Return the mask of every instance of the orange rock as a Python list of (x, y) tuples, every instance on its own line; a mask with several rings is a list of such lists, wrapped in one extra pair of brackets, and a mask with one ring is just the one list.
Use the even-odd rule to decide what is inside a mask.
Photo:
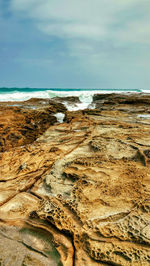
[[(34, 229), (34, 242), (30, 234), (26, 237), (19, 234), (19, 239), (28, 246), (30, 238), (32, 240), (31, 247), (33, 252), (31, 258), (28, 254), (22, 258), (28, 266), (32, 260), (32, 264), (51, 265), (52, 253), (45, 253), (45, 245), (39, 239), (42, 229), (52, 240), (52, 246), (56, 248), (63, 265), (68, 266), (75, 264), (88, 266), (95, 265), (149, 265), (150, 259), (150, 179), (149, 156), (150, 139), (149, 135), (150, 129), (150, 120), (148, 116), (144, 118), (139, 115), (144, 107), (147, 115), (149, 111), (148, 106), (143, 107), (143, 103), (149, 100), (139, 94), (136, 108), (136, 101), (128, 97), (112, 96), (117, 103), (112, 110), (111, 103), (107, 103), (107, 108), (91, 110), (87, 110), (75, 112), (66, 112), (66, 123), (52, 125), (42, 132), (39, 130), (34, 141), (27, 142), (30, 130), (27, 128), (26, 140), (22, 146), (14, 145), (11, 138), (6, 147), (7, 151), (1, 152), (0, 171), (0, 204), (1, 232), (5, 223), (5, 231), (10, 238), (13, 230), (10, 226), (15, 226), (15, 231), (24, 226), (21, 221)], [(18, 133), (21, 126), (16, 122), (14, 114), (16, 112), (20, 120), (31, 112), (23, 113), (23, 109), (17, 113), (14, 108), (8, 107), (8, 121), (14, 121), (9, 128), (10, 132), (14, 132), (14, 124)], [(0, 260), (4, 262), (4, 255), (0, 253)], [(48, 109), (43, 109), (44, 116)], [(36, 252), (42, 256), (37, 258)], [(110, 100), (105, 95), (104, 100)], [(140, 106), (140, 96), (143, 100)], [(2, 117), (2, 124), (6, 123)], [(10, 242), (8, 249), (10, 255)], [(48, 258), (48, 262), (43, 259)]]

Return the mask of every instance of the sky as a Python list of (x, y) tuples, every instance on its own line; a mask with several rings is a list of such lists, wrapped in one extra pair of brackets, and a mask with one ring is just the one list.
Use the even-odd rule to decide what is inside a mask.
[(42, 0), (0, 0), (0, 87), (30, 87), (53, 88), (133, 88), (141, 88), (150, 89), (150, 0)]

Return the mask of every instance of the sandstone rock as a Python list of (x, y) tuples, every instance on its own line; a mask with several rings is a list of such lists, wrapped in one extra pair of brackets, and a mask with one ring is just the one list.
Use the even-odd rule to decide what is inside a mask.
[[(52, 125), (33, 141), (22, 146), (16, 146), (1, 152), (0, 171), (0, 217), (1, 221), (0, 238), (5, 244), (4, 252), (0, 254), (0, 260), (5, 265), (63, 265), (67, 266), (74, 265), (80, 266), (103, 265), (141, 265), (146, 266), (150, 264), (150, 158), (150, 118), (139, 117), (145, 100), (144, 115), (149, 113), (148, 99), (144, 95), (139, 95), (137, 104), (130, 102), (130, 98), (124, 96), (121, 102), (121, 95), (114, 96), (116, 104), (112, 109), (112, 103), (108, 104), (106, 108), (73, 112), (66, 112), (65, 123)], [(12, 242), (17, 251), (14, 257), (14, 249), (12, 249)], [(104, 95), (103, 100), (108, 100), (109, 96)], [(9, 121), (14, 119), (9, 115)], [(54, 256), (53, 251), (58, 255)]]
[(5, 103), (1, 102), (0, 105), (0, 152), (8, 150), (11, 148), (31, 143), (36, 140), (36, 138), (42, 134), (49, 126), (57, 122), (56, 118), (53, 114), (60, 112), (65, 112), (66, 110), (63, 104), (54, 102), (47, 99), (31, 99), (24, 102), (11, 102)]

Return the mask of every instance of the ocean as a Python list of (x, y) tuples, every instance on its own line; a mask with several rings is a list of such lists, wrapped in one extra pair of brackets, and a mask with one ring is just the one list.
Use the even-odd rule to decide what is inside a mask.
[(106, 89), (100, 88), (101, 89), (93, 88), (86, 88), (88, 89), (78, 88), (73, 89), (65, 88), (0, 88), (0, 101), (23, 101), (27, 100), (31, 98), (47, 98), (52, 99), (50, 98), (57, 97), (78, 96), (81, 102), (82, 103), (77, 106), (68, 108), (71, 110), (82, 109), (86, 108), (92, 103), (93, 95), (99, 93), (142, 93), (140, 92), (149, 93), (150, 91), (150, 90), (138, 89), (113, 89), (115, 88), (110, 89)]

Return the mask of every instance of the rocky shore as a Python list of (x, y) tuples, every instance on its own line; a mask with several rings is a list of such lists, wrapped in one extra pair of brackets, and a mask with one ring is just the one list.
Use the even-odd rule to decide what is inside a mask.
[[(142, 94), (98, 94), (93, 97), (94, 110), (87, 109), (69, 112), (62, 101), (79, 102), (79, 98), (58, 99), (31, 99), (25, 102), (0, 102), (0, 265), (8, 266), (33, 265), (45, 266), (52, 265), (76, 266), (107, 265), (128, 265), (145, 266), (150, 265), (150, 95)], [(56, 114), (64, 114), (64, 123), (59, 123)]]

